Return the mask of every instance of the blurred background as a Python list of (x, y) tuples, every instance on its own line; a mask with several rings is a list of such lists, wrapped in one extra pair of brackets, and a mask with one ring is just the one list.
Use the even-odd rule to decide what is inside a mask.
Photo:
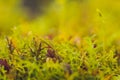
[(120, 0), (75, 0), (0, 0), (0, 35), (12, 34), (16, 29), (16, 33), (19, 32), (24, 36), (27, 36), (31, 34), (44, 35), (50, 34), (54, 36), (58, 36), (64, 38), (76, 35), (81, 36), (90, 35), (96, 33), (97, 35), (104, 36), (109, 36), (113, 33), (117, 34), (118, 35), (119, 34), (119, 30), (120, 22), (119, 23), (120, 15)]

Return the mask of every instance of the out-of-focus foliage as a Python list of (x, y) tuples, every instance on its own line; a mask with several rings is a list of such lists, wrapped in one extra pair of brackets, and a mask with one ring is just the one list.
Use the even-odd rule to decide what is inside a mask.
[(0, 32), (3, 31), (6, 33), (7, 32), (6, 29), (7, 31), (9, 27), (9, 30), (11, 26), (12, 27), (18, 24), (21, 20), (20, 18), (22, 18), (20, 14), (22, 13), (19, 11), (19, 7), (18, 6), (19, 0), (17, 0), (17, 3), (16, 0), (1, 0), (0, 3)]
[[(0, 80), (119, 80), (120, 78), (120, 22), (119, 24), (120, 12), (119, 8), (120, 6), (120, 1), (118, 0), (62, 0), (5, 0), (0, 0), (0, 37), (1, 35), (0, 42)], [(34, 1), (33, 5), (32, 1)]]
[[(24, 28), (23, 32), (26, 32), (26, 30), (35, 32), (36, 33), (45, 34), (46, 32), (51, 33), (53, 32), (53, 34), (57, 32), (61, 34), (69, 36), (70, 35), (78, 34), (83, 35), (88, 34), (92, 32), (100, 32), (102, 31), (97, 31), (101, 28), (105, 30), (108, 29), (107, 32), (113, 32), (113, 27), (116, 32), (116, 28), (118, 31), (119, 21), (119, 5), (120, 1), (118, 0), (113, 0), (115, 1), (109, 0), (86, 0), (53, 0), (50, 4), (50, 1), (48, 5), (48, 0), (44, 0), (46, 1), (40, 0), (39, 2), (41, 3), (37, 4), (40, 8), (44, 9), (41, 13), (38, 11), (39, 12), (37, 17), (32, 20), (33, 21), (29, 20), (31, 16), (32, 17), (32, 13), (34, 12), (30, 11), (31, 13), (31, 15), (26, 11), (24, 10), (27, 10), (26, 7), (22, 6), (22, 1), (28, 1), (26, 0), (5, 0), (1, 0), (0, 5), (0, 14), (1, 12), (0, 22), (1, 28), (5, 28), (6, 26), (7, 30), (9, 27), (19, 26), (23, 28)], [(41, 6), (43, 2), (45, 2), (44, 3), (46, 7)], [(36, 0), (35, 0), (34, 2), (34, 4)], [(29, 4), (30, 2), (30, 1), (28, 2)], [(41, 14), (42, 13), (42, 15), (38, 15)], [(70, 28), (69, 29), (69, 30), (66, 29)], [(34, 8), (36, 9), (35, 6)], [(27, 2), (26, 3), (27, 6)], [(33, 6), (32, 4), (31, 6)], [(36, 29), (37, 27), (37, 31)], [(34, 14), (33, 15), (34, 17)]]

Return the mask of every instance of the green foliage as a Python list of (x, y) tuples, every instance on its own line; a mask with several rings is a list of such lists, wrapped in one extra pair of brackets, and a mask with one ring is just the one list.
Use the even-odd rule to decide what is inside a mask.
[[(119, 25), (120, 27), (119, 20), (119, 5), (120, 1), (116, 0), (112, 2), (112, 0), (55, 0), (48, 6), (46, 6), (45, 11), (43, 15), (39, 17), (39, 16), (35, 19), (31, 19), (27, 18), (32, 14), (28, 15), (22, 9), (20, 5), (21, 1), (13, 0), (0, 0), (0, 10), (2, 16), (0, 18), (0, 76), (0, 80), (119, 80), (120, 78), (120, 36)], [(10, 33), (8, 34), (5, 33)]]
[[(37, 37), (32, 38), (34, 39), (26, 40), (18, 38), (18, 42), (14, 43), (14, 37), (10, 38), (5, 38), (7, 39), (6, 43), (7, 44), (2, 47), (4, 50), (6, 47), (6, 51), (3, 52), (7, 55), (9, 56), (4, 56), (0, 58), (6, 58), (7, 62), (8, 62), (11, 70), (6, 73), (5, 67), (6, 66), (0, 63), (2, 65), (1, 70), (1, 79), (6, 80), (12, 79), (12, 80), (16, 79), (19, 80), (23, 79), (21, 80), (44, 80), (42, 79), (49, 80), (95, 80), (99, 80), (103, 79), (105, 80), (116, 79), (114, 80), (119, 79), (120, 72), (119, 74), (118, 70), (119, 72), (119, 61), (118, 63), (119, 57), (117, 53), (116, 54), (116, 49), (114, 46), (110, 48), (104, 50), (104, 46), (99, 46), (101, 43), (94, 42), (91, 40), (95, 37), (87, 37), (83, 40), (83, 44), (80, 48), (72, 43), (64, 41), (60, 41), (52, 40), (54, 41), (49, 40), (45, 40), (41, 38)], [(95, 46), (95, 44), (98, 45), (98, 46)]]

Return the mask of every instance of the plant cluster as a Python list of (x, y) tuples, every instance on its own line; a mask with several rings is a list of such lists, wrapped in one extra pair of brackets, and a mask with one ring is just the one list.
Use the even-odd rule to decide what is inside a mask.
[[(3, 51), (4, 56), (1, 56), (0, 61), (1, 68), (0, 69), (0, 79), (3, 80), (116, 80), (120, 78), (120, 54), (118, 50), (116, 50), (115, 46), (109, 48), (104, 49), (104, 46), (99, 44), (101, 44), (101, 43), (96, 41), (95, 38), (91, 37), (87, 37), (82, 40), (82, 44), (79, 46), (76, 45), (76, 44), (68, 42), (69, 41), (62, 41), (43, 39), (38, 37), (34, 37), (30, 40), (29, 41), (27, 40), (25, 41), (24, 39), (18, 41), (18, 42), (15, 43), (14, 38), (7, 37), (6, 39), (7, 40), (2, 42), (6, 43), (4, 46), (5, 52), (4, 50), (2, 51), (1, 49), (1, 54)], [(22, 44), (22, 40), (25, 42), (23, 43)]]

